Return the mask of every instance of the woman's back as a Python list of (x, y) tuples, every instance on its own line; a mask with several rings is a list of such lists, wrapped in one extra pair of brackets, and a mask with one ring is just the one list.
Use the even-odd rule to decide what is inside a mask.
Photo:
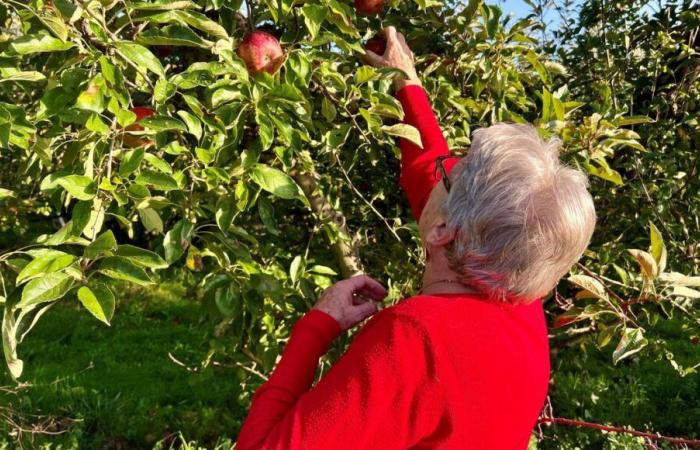
[[(549, 355), (546, 326), (541, 301), (518, 306), (488, 302), (477, 296), (466, 294), (439, 294), (411, 297), (384, 311), (424, 328), (427, 339), (423, 344), (433, 356), (437, 383), (444, 389), (444, 398), (434, 398), (433, 407), (441, 407), (443, 411), (435, 429), (412, 447), (416, 449), (526, 449), (530, 434), (545, 400), (549, 377)], [(371, 320), (382, 320), (381, 313)]]

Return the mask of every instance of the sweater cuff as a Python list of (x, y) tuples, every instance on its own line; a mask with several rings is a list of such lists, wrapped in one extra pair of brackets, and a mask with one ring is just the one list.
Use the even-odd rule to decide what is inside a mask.
[(334, 339), (340, 335), (342, 331), (339, 323), (330, 315), (318, 309), (311, 309), (300, 319), (295, 323), (292, 335), (304, 335), (312, 338), (320, 345), (322, 353), (326, 351)]

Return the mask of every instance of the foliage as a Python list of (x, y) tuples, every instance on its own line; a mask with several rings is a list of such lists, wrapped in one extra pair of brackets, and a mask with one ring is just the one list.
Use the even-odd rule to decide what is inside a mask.
[[(700, 228), (697, 210), (698, 82), (697, 46), (698, 12), (689, 2), (668, 5), (651, 17), (640, 14), (644, 1), (583, 2), (579, 16), (567, 19), (553, 41), (536, 38), (540, 25), (535, 18), (513, 21), (497, 7), (473, 0), (465, 4), (391, 1), (383, 17), (359, 17), (348, 4), (334, 0), (261, 2), (236, 0), (130, 1), (7, 0), (0, 7), (0, 164), (0, 230), (8, 247), (0, 256), (3, 349), (11, 375), (19, 379), (24, 368), (19, 342), (57, 301), (77, 301), (101, 322), (111, 323), (116, 305), (125, 298), (110, 288), (113, 279), (147, 287), (175, 277), (185, 280), (218, 321), (210, 348), (216, 356), (243, 365), (241, 384), (244, 402), (260, 381), (253, 373), (271, 371), (292, 323), (334, 279), (362, 269), (389, 284), (392, 301), (415, 292), (421, 260), (416, 227), (397, 188), (396, 135), (416, 140), (415, 129), (399, 125), (404, 113), (390, 90), (395, 71), (361, 65), (362, 42), (390, 23), (404, 32), (417, 57), (418, 68), (453, 152), (466, 153), (471, 130), (500, 121), (533, 122), (545, 136), (557, 136), (563, 141), (563, 159), (589, 173), (600, 222), (590, 250), (549, 302), (556, 348), (586, 343), (605, 349), (614, 344), (611, 362), (624, 365), (644, 354), (666, 359), (681, 377), (694, 375), (697, 360), (676, 358), (663, 331), (665, 321), (680, 321), (688, 339), (697, 341), (699, 320), (692, 301), (700, 296), (697, 245)], [(250, 75), (234, 49), (251, 28), (264, 29), (279, 37), (287, 57), (279, 73)], [(325, 365), (341, 352), (346, 341), (340, 340)], [(145, 106), (154, 112), (142, 118), (136, 112)]]

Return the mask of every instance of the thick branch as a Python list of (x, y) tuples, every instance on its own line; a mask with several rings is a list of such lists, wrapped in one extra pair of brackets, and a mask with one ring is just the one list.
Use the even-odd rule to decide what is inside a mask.
[(344, 278), (348, 278), (355, 274), (362, 272), (359, 254), (357, 247), (347, 243), (351, 238), (346, 225), (346, 220), (342, 212), (333, 208), (327, 200), (319, 188), (316, 180), (318, 177), (314, 170), (312, 173), (295, 168), (289, 173), (300, 186), (308, 200), (314, 213), (322, 220), (330, 220), (335, 223), (341, 233), (341, 237), (331, 244), (331, 248), (340, 267), (341, 273)]

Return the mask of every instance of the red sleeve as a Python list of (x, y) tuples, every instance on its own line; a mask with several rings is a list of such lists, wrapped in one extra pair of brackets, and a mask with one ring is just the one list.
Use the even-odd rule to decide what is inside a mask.
[[(439, 427), (445, 403), (435, 370), (430, 341), (422, 326), (412, 319), (392, 313), (391, 308), (377, 313), (358, 334), (346, 352), (332, 367), (315, 387), (302, 393), (311, 379), (308, 375), (315, 371), (320, 348), (326, 347), (326, 341), (319, 342), (311, 340), (311, 334), (299, 327), (306, 317), (296, 325), (282, 359), (270, 380), (255, 394), (250, 414), (243, 426), (236, 449), (294, 450), (311, 449), (405, 449), (411, 447)], [(282, 404), (288, 405), (283, 412)]]
[[(449, 155), (449, 149), (425, 91), (421, 85), (407, 85), (395, 93), (397, 99), (401, 102), (405, 114), (403, 122), (417, 128), (421, 137), (423, 149), (405, 139), (400, 139), (401, 157), (401, 168), (400, 185), (408, 198), (414, 218), (418, 221), (432, 189), (439, 180), (439, 175), (435, 177), (435, 160), (439, 155)], [(455, 158), (444, 161), (444, 167), (448, 173), (458, 160)]]

